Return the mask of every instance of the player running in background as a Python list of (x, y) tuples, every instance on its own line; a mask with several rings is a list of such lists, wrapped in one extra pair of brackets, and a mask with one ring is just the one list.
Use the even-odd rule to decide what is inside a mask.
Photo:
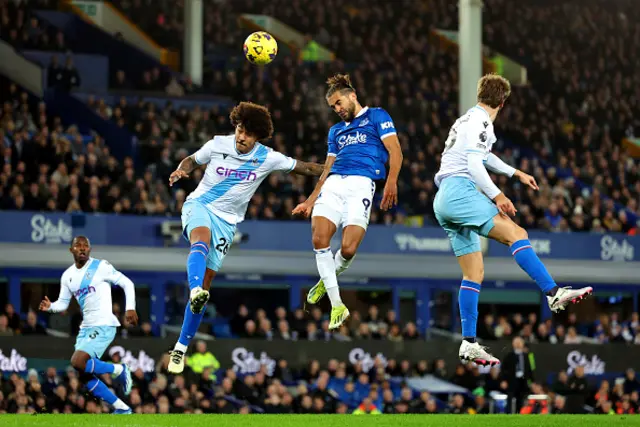
[(188, 197), (182, 209), (183, 234), (190, 242), (191, 248), (187, 261), (187, 271), (190, 290), (190, 301), (185, 310), (185, 315), (180, 336), (171, 354), (168, 371), (177, 375), (184, 370), (184, 355), (202, 320), (212, 280), (220, 268), (233, 240), (237, 224), (243, 221), (249, 202), (263, 180), (273, 171), (282, 171), (311, 176), (320, 176), (323, 165), (294, 160), (259, 143), (273, 135), (273, 123), (269, 112), (266, 107), (243, 101), (231, 111), (230, 118), (236, 134), (215, 137), (194, 154), (184, 159), (170, 177), (170, 185), (187, 176), (199, 165), (207, 165), (203, 178), (196, 189)]
[(487, 237), (509, 246), (516, 262), (536, 283), (547, 297), (548, 303), (553, 313), (563, 310), (572, 302), (577, 302), (592, 293), (592, 287), (576, 289), (558, 287), (533, 249), (526, 231), (509, 218), (517, 213), (513, 204), (492, 181), (486, 169), (510, 177), (515, 177), (534, 190), (538, 190), (538, 185), (533, 177), (506, 164), (490, 152), (496, 140), (493, 123), (511, 92), (510, 82), (498, 75), (485, 75), (478, 83), (477, 96), (478, 104), (457, 120), (451, 128), (442, 157), (440, 169), (434, 179), (439, 189), (434, 200), (434, 210), (438, 221), (448, 234), (454, 252), (462, 270), (463, 278), (459, 292), (459, 303), (463, 340), (459, 352), (460, 360), (492, 365), (500, 362), (476, 342), (476, 328), (478, 312), (478, 300), (484, 273), (483, 259), (479, 235)]
[(88, 237), (78, 236), (72, 240), (70, 250), (75, 262), (61, 276), (59, 299), (52, 303), (46, 295), (38, 307), (43, 312), (58, 313), (67, 310), (72, 297), (76, 299), (82, 311), (83, 319), (70, 363), (79, 373), (79, 378), (86, 386), (90, 393), (113, 406), (116, 414), (132, 414), (131, 408), (110, 391), (110, 389), (97, 377), (104, 374), (110, 374), (121, 387), (124, 394), (129, 395), (132, 385), (130, 370), (125, 364), (114, 364), (101, 361), (101, 357), (113, 340), (120, 323), (112, 311), (111, 285), (117, 285), (124, 289), (126, 302), (126, 321), (133, 325), (137, 324), (138, 318), (135, 308), (135, 289), (132, 281), (116, 269), (107, 261), (90, 257), (91, 247)]
[[(293, 210), (293, 214), (306, 216), (312, 215), (312, 239), (320, 281), (308, 292), (307, 301), (315, 305), (327, 292), (332, 305), (330, 329), (336, 329), (349, 317), (349, 311), (340, 298), (337, 277), (349, 267), (366, 232), (376, 186), (374, 181), (385, 179), (386, 171), (385, 163), (389, 160), (389, 174), (384, 189), (381, 209), (387, 210), (396, 205), (398, 200), (397, 183), (403, 157), (393, 121), (387, 112), (380, 108), (361, 107), (348, 75), (338, 74), (328, 79), (327, 104), (344, 120), (330, 128), (328, 135), (328, 153), (322, 176), (308, 199)], [(333, 256), (330, 246), (331, 239), (341, 225), (343, 229), (341, 247)]]

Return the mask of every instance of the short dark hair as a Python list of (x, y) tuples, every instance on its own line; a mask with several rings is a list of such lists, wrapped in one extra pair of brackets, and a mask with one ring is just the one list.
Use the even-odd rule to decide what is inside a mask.
[(352, 86), (350, 76), (347, 74), (337, 74), (333, 76), (328, 78), (326, 82), (328, 86), (326, 97), (332, 96), (335, 92), (339, 92), (343, 94), (355, 92), (355, 88)]
[(78, 235), (73, 238), (70, 243), (70, 247), (73, 247), (74, 243), (79, 239), (83, 239), (87, 241), (88, 245), (91, 246), (91, 244), (89, 238), (83, 235)]
[(242, 125), (246, 132), (256, 137), (258, 141), (268, 139), (273, 135), (274, 129), (273, 122), (269, 110), (263, 106), (249, 102), (242, 102), (234, 107), (230, 114), (230, 118), (231, 124), (235, 127)]
[(511, 91), (511, 86), (509, 81), (505, 78), (496, 74), (489, 74), (484, 76), (479, 80), (477, 88), (477, 101), (487, 105), (492, 108), (500, 107), (509, 98)]

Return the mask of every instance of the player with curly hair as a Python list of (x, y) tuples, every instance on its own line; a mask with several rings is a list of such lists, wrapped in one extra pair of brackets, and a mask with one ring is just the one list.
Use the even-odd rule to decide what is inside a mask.
[(202, 320), (212, 280), (220, 268), (234, 237), (237, 224), (243, 221), (249, 202), (263, 180), (273, 171), (282, 171), (311, 176), (320, 176), (323, 170), (323, 165), (295, 160), (265, 146), (261, 143), (270, 138), (274, 130), (271, 116), (267, 108), (248, 102), (242, 102), (231, 111), (230, 120), (236, 131), (233, 135), (216, 136), (195, 153), (185, 158), (170, 176), (170, 185), (187, 176), (200, 165), (207, 165), (202, 179), (198, 186), (188, 197), (182, 209), (183, 236), (190, 242), (191, 246), (187, 261), (187, 271), (190, 290), (190, 301), (186, 308), (180, 336), (171, 354), (168, 371), (176, 375), (184, 370), (184, 355)]

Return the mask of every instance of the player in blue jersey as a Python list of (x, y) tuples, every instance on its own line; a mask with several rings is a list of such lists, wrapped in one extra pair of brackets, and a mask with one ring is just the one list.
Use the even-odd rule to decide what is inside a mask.
[[(348, 75), (338, 74), (328, 79), (327, 103), (340, 117), (343, 121), (333, 126), (328, 132), (328, 152), (323, 172), (315, 189), (306, 201), (298, 205), (293, 211), (294, 215), (312, 216), (312, 239), (320, 281), (308, 292), (307, 301), (313, 305), (328, 293), (332, 306), (329, 329), (336, 329), (349, 317), (349, 311), (340, 298), (337, 277), (349, 267), (364, 236), (367, 228), (377, 181), (385, 178), (387, 161), (389, 161), (389, 170), (380, 207), (384, 210), (394, 207), (398, 202), (397, 181), (403, 159), (401, 149), (392, 118), (384, 109), (361, 106)], [(333, 256), (329, 243), (339, 227), (343, 227), (341, 247)]]

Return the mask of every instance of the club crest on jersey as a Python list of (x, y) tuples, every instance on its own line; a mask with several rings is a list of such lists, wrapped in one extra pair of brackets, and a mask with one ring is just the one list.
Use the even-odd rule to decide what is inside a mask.
[(254, 157), (251, 161), (253, 165), (257, 165), (258, 163), (258, 159)]
[(366, 133), (360, 133), (358, 130), (355, 134), (343, 135), (339, 137), (337, 141), (339, 148), (343, 148), (345, 146), (362, 143), (366, 143), (367, 137)]
[(359, 127), (363, 127), (369, 124), (370, 123), (368, 118), (363, 119), (360, 123), (359, 126)]

